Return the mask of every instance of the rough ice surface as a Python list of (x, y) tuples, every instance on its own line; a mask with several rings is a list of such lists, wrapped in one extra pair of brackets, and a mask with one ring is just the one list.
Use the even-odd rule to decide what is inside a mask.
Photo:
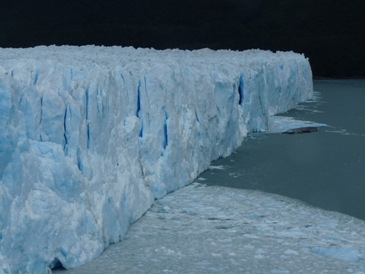
[(116, 274), (129, 273), (141, 274), (146, 273), (156, 274), (161, 273), (175, 274), (194, 273), (237, 273), (256, 274), (260, 273), (313, 274), (326, 273), (341, 274), (348, 273), (365, 274), (365, 222), (350, 216), (309, 206), (296, 200), (277, 195), (256, 191), (208, 186), (194, 183), (158, 200), (142, 218), (131, 226), (122, 242), (111, 246), (96, 260), (77, 268), (66, 271), (54, 272), (58, 274), (92, 274), (112, 273)]
[(26, 49), (0, 49), (0, 263), (0, 273), (46, 273), (50, 269), (61, 265), (66, 268), (79, 266), (99, 256), (104, 249), (123, 238), (130, 224), (136, 221), (159, 198), (192, 182), (198, 174), (208, 168), (212, 160), (229, 155), (242, 141), (248, 132), (267, 130), (270, 116), (287, 110), (312, 96), (312, 75), (308, 60), (300, 54), (254, 50), (244, 52), (201, 50), (195, 51), (139, 49), (115, 47), (94, 47), (49, 46)]

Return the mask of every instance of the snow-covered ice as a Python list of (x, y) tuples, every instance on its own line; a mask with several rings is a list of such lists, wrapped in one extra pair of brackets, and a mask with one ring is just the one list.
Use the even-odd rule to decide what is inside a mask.
[(208, 168), (212, 160), (229, 155), (242, 141), (248, 132), (263, 131), (269, 128), (269, 117), (284, 112), (312, 96), (312, 75), (308, 60), (300, 54), (254, 50), (244, 52), (201, 50), (195, 51), (139, 49), (115, 47), (94, 47), (49, 46), (26, 49), (0, 49), (0, 273), (46, 273), (50, 268), (62, 264), (66, 269), (81, 265), (99, 256), (104, 249), (123, 238), (130, 224), (136, 221), (159, 198), (192, 182), (198, 174)]
[(194, 183), (158, 200), (148, 212), (137, 222), (131, 226), (122, 242), (111, 246), (97, 259), (83, 266), (63, 272), (54, 272), (61, 274), (141, 273), (195, 273), (199, 274), (208, 273), (293, 273), (330, 273), (337, 274), (350, 273), (365, 274), (365, 222), (349, 216), (312, 207), (296, 200), (277, 195), (255, 191), (209, 186)]

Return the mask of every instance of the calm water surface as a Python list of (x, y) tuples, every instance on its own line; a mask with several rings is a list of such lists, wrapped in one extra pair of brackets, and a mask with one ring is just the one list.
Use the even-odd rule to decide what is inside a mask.
[(215, 161), (211, 165), (218, 166), (224, 166), (223, 170), (216, 169), (208, 170), (199, 176), (208, 180), (203, 182), (209, 185), (220, 185), (237, 188), (252, 189), (283, 195), (300, 200), (314, 206), (347, 214), (365, 220), (365, 80), (319, 80), (314, 82), (314, 90), (320, 92), (320, 98), (315, 102), (301, 104), (295, 109), (283, 114), (301, 120), (307, 120), (327, 124), (327, 127), (320, 128), (318, 132), (307, 134), (288, 135), (284, 134), (254, 134), (248, 137), (238, 149), (229, 157)]

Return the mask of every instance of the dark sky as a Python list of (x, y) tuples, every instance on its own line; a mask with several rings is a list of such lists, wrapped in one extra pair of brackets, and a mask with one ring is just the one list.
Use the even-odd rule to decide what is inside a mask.
[(118, 0), (91, 1), (81, 0), (74, 1), (56, 0), (15, 0), (2, 3), (0, 11), (0, 47), (31, 47), (39, 45), (83, 45), (90, 44), (110, 46), (115, 45), (141, 47), (193, 49), (205, 48), (241, 50), (255, 48), (286, 51), (291, 50), (304, 54), (309, 57), (314, 75), (318, 77), (365, 77), (365, 0)]

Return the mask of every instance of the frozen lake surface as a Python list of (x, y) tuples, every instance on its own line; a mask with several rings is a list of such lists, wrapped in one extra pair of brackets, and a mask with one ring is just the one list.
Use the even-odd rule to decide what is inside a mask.
[[(309, 120), (330, 125), (315, 133), (295, 135), (273, 134), (254, 134), (231, 156), (214, 162), (211, 169), (202, 174), (195, 183), (156, 201), (154, 206), (139, 220), (131, 226), (124, 240), (120, 243), (111, 246), (98, 258), (86, 265), (66, 271), (52, 271), (56, 273), (244, 273), (365, 273), (365, 226), (364, 215), (364, 154), (365, 128), (364, 119), (365, 81), (346, 80), (342, 81), (315, 81), (315, 90), (321, 92), (321, 98), (314, 103), (304, 104), (286, 114), (298, 119)], [(349, 215), (318, 208), (341, 211)], [(304, 203), (284, 196), (301, 199)], [(265, 193), (257, 190), (280, 194)]]

